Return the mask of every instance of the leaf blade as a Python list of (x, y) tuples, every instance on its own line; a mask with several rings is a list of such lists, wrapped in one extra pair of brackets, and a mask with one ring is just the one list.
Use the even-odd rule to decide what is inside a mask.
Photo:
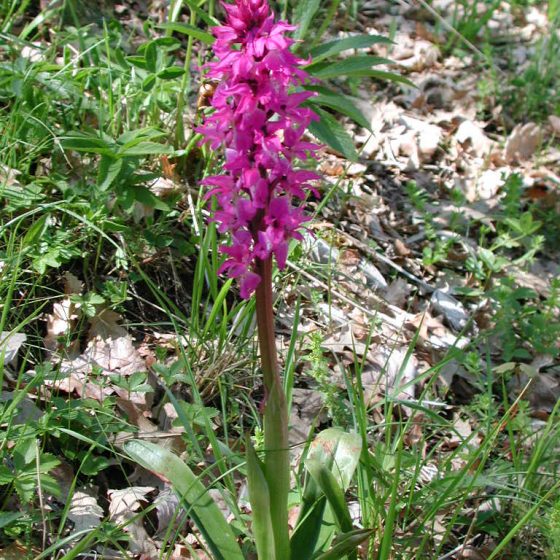
[(315, 63), (324, 59), (341, 53), (351, 49), (358, 49), (367, 48), (375, 44), (383, 43), (384, 44), (392, 44), (393, 42), (388, 38), (378, 35), (355, 35), (353, 36), (335, 40), (324, 43), (310, 50), (309, 53)]
[(204, 538), (217, 560), (245, 560), (230, 526), (202, 483), (184, 462), (174, 454), (152, 443), (139, 440), (131, 440), (124, 445), (125, 452), (135, 461), (146, 468), (163, 476), (171, 482), (174, 488), (189, 506), (189, 514), (193, 519)]
[(351, 137), (344, 129), (341, 124), (336, 121), (330, 114), (321, 109), (317, 108), (316, 111), (321, 120), (312, 122), (309, 127), (310, 132), (322, 142), (328, 145), (336, 151), (340, 153), (350, 161), (357, 161), (358, 155)]

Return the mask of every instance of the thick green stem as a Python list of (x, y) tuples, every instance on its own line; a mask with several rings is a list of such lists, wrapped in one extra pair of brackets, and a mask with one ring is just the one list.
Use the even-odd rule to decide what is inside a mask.
[(276, 560), (290, 560), (288, 524), (288, 496), (290, 484), (290, 461), (288, 439), (288, 421), (287, 406), (278, 367), (275, 338), (272, 286), (272, 257), (265, 260), (257, 260), (256, 272), (261, 276), (261, 282), (256, 291), (256, 309), (261, 362), (265, 388), (264, 423), (265, 454), (264, 463), (265, 476), (269, 486), (271, 515), (275, 542)]

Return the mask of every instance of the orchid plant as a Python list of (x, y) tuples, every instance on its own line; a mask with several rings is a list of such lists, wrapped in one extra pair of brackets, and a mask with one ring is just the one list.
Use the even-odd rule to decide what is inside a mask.
[[(209, 63), (208, 77), (219, 81), (211, 102), (215, 110), (198, 130), (212, 149), (223, 148), (225, 157), (224, 173), (206, 178), (203, 183), (212, 187), (207, 196), (216, 196), (218, 208), (213, 217), (221, 233), (230, 232), (231, 243), (220, 248), (228, 256), (219, 270), (239, 280), (241, 297), (248, 298), (256, 291), (256, 309), (265, 397), (263, 408), (265, 450), (264, 465), (257, 464), (255, 454), (247, 458), (254, 471), (249, 480), (250, 499), (255, 510), (263, 489), (268, 490), (267, 505), (270, 509), (270, 526), (257, 527), (264, 516), (255, 516), (256, 531), (268, 538), (256, 539), (260, 558), (288, 559), (290, 554), (288, 534), (288, 496), (290, 480), (290, 460), (288, 444), (288, 413), (277, 362), (274, 329), (272, 278), (273, 256), (281, 270), (285, 266), (290, 238), (301, 239), (300, 228), (307, 219), (301, 208), (294, 201), (302, 201), (313, 188), (309, 182), (319, 178), (316, 173), (295, 167), (295, 161), (305, 159), (319, 147), (302, 138), (315, 113), (301, 104), (316, 94), (308, 91), (297, 91), (310, 77), (299, 67), (302, 62), (289, 51), (294, 40), (285, 35), (296, 28), (285, 22), (276, 22), (266, 0), (238, 0), (234, 5), (224, 5), (228, 22), (213, 29), (216, 39), (213, 49), (218, 61)], [(258, 486), (258, 477), (265, 483)]]
[[(304, 488), (300, 516), (290, 542), (288, 516), (288, 496), (290, 489), (290, 455), (288, 439), (288, 411), (276, 353), (272, 285), (273, 260), (281, 270), (286, 266), (289, 242), (302, 239), (301, 231), (308, 219), (301, 206), (310, 193), (318, 194), (313, 185), (321, 176), (296, 164), (316, 155), (318, 145), (303, 138), (307, 128), (318, 117), (305, 103), (318, 94), (303, 88), (314, 81), (300, 66), (311, 61), (300, 60), (290, 50), (295, 40), (286, 35), (297, 28), (283, 21), (276, 21), (267, 0), (235, 0), (235, 4), (223, 4), (227, 18), (225, 24), (213, 28), (215, 60), (206, 66), (208, 80), (218, 82), (210, 103), (212, 110), (196, 130), (210, 149), (223, 154), (222, 173), (206, 177), (202, 183), (208, 187), (207, 199), (215, 198), (217, 206), (211, 217), (220, 233), (229, 234), (228, 241), (219, 248), (226, 258), (218, 271), (238, 280), (241, 298), (255, 297), (261, 364), (265, 394), (262, 407), (264, 434), (264, 461), (260, 460), (247, 438), (247, 468), (249, 495), (252, 508), (252, 531), (259, 560), (302, 560), (355, 557), (354, 550), (371, 532), (354, 529), (343, 497), (357, 464), (361, 446), (358, 436), (330, 429), (319, 435), (307, 458), (309, 479)], [(180, 460), (144, 442), (127, 444), (128, 453), (171, 481), (189, 504), (201, 484), (186, 466), (179, 467)], [(192, 504), (194, 519), (216, 557), (231, 560), (243, 558), (228, 527), (211, 502), (197, 503)], [(330, 549), (336, 527), (341, 534)]]

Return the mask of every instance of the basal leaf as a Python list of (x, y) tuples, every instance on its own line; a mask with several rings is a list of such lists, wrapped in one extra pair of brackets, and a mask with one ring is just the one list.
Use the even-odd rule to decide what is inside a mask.
[(372, 531), (368, 529), (358, 529), (340, 535), (334, 540), (332, 548), (323, 553), (316, 555), (312, 560), (340, 560), (355, 551), (357, 547), (371, 536)]
[(171, 452), (153, 443), (140, 440), (133, 440), (126, 443), (124, 447), (127, 454), (135, 461), (144, 467), (162, 476), (171, 482), (174, 489), (188, 506), (188, 513), (203, 536), (215, 560), (245, 560), (232, 530), (222, 513), (209, 494), (208, 489), (181, 459)]
[(392, 44), (392, 41), (385, 37), (377, 35), (357, 35), (340, 39), (325, 43), (314, 48), (309, 53), (312, 58), (314, 63), (326, 58), (337, 55), (345, 51), (352, 49), (358, 49), (367, 48), (375, 44), (383, 43), (384, 44)]
[(214, 44), (215, 38), (209, 33), (200, 29), (200, 28), (194, 26), (186, 23), (176, 22), (171, 22), (158, 25), (157, 28), (166, 30), (170, 30), (185, 35), (189, 35), (209, 45)]
[(123, 158), (114, 158), (109, 156), (103, 155), (100, 161), (97, 178), (97, 184), (100, 190), (107, 190), (112, 184), (121, 171), (123, 164)]
[(252, 528), (259, 559), (276, 560), (276, 555), (274, 539), (274, 533), (270, 511), (270, 496), (269, 487), (263, 470), (263, 466), (250, 442), (249, 438), (247, 438), (247, 476), (249, 493), (249, 497), (252, 509)]
[(385, 64), (393, 64), (393, 61), (383, 57), (364, 55), (356, 55), (348, 57), (343, 60), (339, 60), (332, 62), (325, 61), (311, 64), (305, 69), (312, 75), (320, 79), (328, 79), (342, 76), (363, 77), (370, 76), (374, 66)]
[(338, 121), (328, 113), (316, 107), (315, 111), (320, 116), (320, 120), (312, 122), (309, 127), (310, 132), (318, 138), (321, 142), (325, 143), (351, 161), (356, 161), (358, 157), (353, 140)]
[(320, 86), (307, 86), (305, 89), (316, 92), (318, 94), (307, 102), (313, 104), (328, 107), (351, 118), (355, 122), (366, 129), (371, 130), (370, 123), (362, 113), (352, 102), (348, 97), (337, 93), (327, 88)]
[(302, 0), (297, 3), (294, 15), (294, 22), (299, 26), (295, 32), (293, 36), (297, 39), (303, 39), (305, 36), (314, 17), (320, 6), (320, 0)]

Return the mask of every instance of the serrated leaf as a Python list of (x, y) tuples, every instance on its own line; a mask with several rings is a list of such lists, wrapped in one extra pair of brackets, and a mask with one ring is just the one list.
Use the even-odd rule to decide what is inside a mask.
[(156, 28), (173, 31), (182, 34), (192, 36), (197, 39), (209, 45), (213, 44), (215, 40), (214, 36), (209, 33), (202, 30), (197, 27), (191, 25), (186, 23), (174, 22), (159, 24)]
[(313, 91), (318, 94), (314, 97), (309, 99), (308, 103), (328, 107), (351, 118), (355, 122), (366, 129), (371, 130), (370, 123), (362, 113), (352, 102), (348, 97), (340, 94), (321, 86), (307, 86), (305, 90)]
[(322, 79), (328, 79), (342, 76), (357, 77), (365, 77), (370, 76), (373, 71), (373, 66), (384, 64), (393, 64), (393, 61), (383, 57), (364, 55), (357, 55), (348, 57), (343, 60), (339, 60), (332, 62), (322, 62), (314, 63), (306, 67), (306, 70), (315, 77)]
[(314, 48), (309, 52), (314, 62), (336, 55), (351, 49), (360, 49), (369, 47), (375, 44), (383, 43), (384, 44), (392, 44), (391, 40), (385, 37), (377, 35), (357, 35), (328, 42)]
[(188, 513), (198, 528), (216, 560), (245, 560), (232, 530), (218, 507), (209, 494), (207, 488), (183, 461), (173, 453), (152, 443), (140, 440), (131, 440), (124, 445), (125, 452), (135, 461), (146, 468), (162, 476), (171, 482), (173, 488), (186, 503), (188, 507)]
[(314, 17), (320, 6), (320, 0), (300, 0), (298, 3), (293, 16), (294, 21), (298, 26), (294, 34), (295, 39), (301, 39), (305, 36)]
[(318, 108), (314, 110), (320, 117), (320, 121), (313, 121), (309, 127), (310, 132), (321, 141), (340, 153), (346, 158), (351, 161), (356, 161), (358, 157), (353, 140), (339, 122), (329, 114)]

